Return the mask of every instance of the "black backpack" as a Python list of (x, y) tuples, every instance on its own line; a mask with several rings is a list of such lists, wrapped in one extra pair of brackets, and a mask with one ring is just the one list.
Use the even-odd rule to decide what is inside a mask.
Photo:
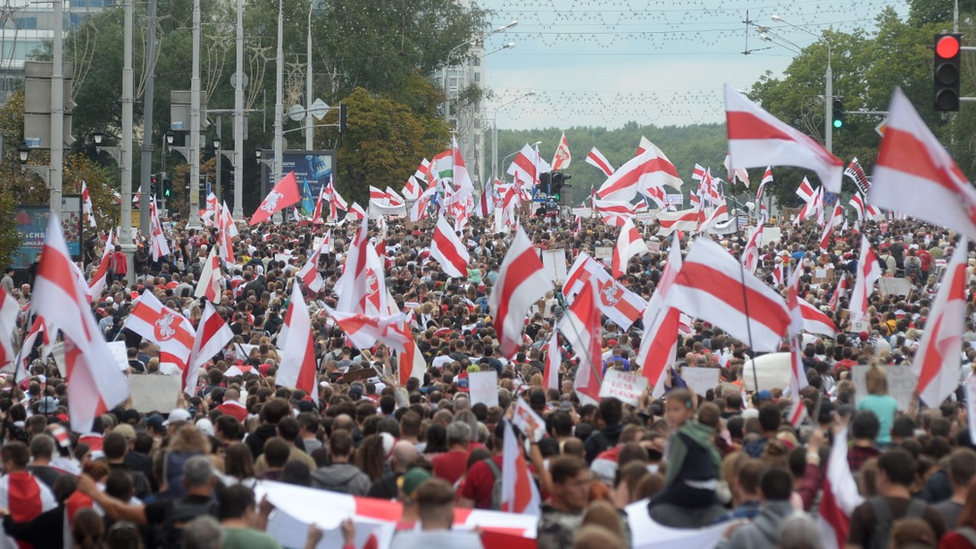
[[(888, 503), (884, 497), (878, 496), (869, 499), (868, 502), (871, 506), (875, 517), (875, 525), (871, 537), (871, 541), (868, 549), (888, 549), (891, 526), (895, 519)], [(907, 511), (903, 516), (897, 518), (922, 518), (928, 506), (923, 502), (915, 499), (911, 499)]]
[(201, 503), (184, 497), (172, 501), (161, 532), (163, 549), (181, 549), (183, 531), (188, 523), (199, 516), (210, 515), (217, 518), (218, 503), (214, 498)]

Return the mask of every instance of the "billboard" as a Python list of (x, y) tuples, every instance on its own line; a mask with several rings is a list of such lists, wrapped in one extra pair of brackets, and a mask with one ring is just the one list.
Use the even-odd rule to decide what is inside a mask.
[[(18, 206), (15, 210), (17, 229), (21, 236), (21, 244), (14, 254), (11, 266), (15, 269), (28, 269), (42, 249), (44, 243), (48, 221), (50, 217), (50, 207), (46, 206)], [(82, 200), (80, 195), (63, 195), (61, 217), (63, 231), (68, 250), (74, 260), (81, 260), (83, 239)]]
[[(330, 177), (333, 173), (335, 165), (335, 151), (322, 150), (318, 151), (296, 150), (283, 150), (282, 175), (294, 171), (299, 190), (307, 200), (308, 198), (304, 189), (306, 183), (313, 204), (323, 186), (327, 184)], [(262, 150), (262, 198), (270, 192), (276, 181), (271, 181), (273, 168), (274, 150)], [(270, 162), (263, 162), (266, 158)]]

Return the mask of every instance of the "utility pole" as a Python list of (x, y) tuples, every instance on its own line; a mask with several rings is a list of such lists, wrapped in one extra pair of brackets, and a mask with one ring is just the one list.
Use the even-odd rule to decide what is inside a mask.
[(53, 38), (53, 61), (51, 83), (51, 120), (50, 169), (48, 178), (50, 209), (60, 216), (62, 203), (63, 161), (64, 138), (63, 133), (64, 111), (63, 45), (63, 5), (62, 0), (53, 0), (53, 16), (55, 24), (55, 30)]
[(140, 200), (140, 228), (144, 235), (149, 233), (149, 219), (150, 215), (149, 200), (145, 199), (151, 191), (151, 173), (153, 161), (154, 144), (153, 137), (154, 78), (156, 54), (155, 36), (156, 28), (156, 0), (148, 0), (147, 14), (146, 55), (150, 60), (145, 64), (148, 70), (144, 100), (144, 123), (140, 186), (144, 193)]
[(201, 83), (200, 76), (201, 23), (200, 0), (194, 0), (193, 4), (191, 96), (190, 117), (190, 148), (188, 161), (190, 165), (189, 204), (188, 229), (202, 229), (199, 214), (199, 182), (200, 168), (199, 164), (200, 150)]
[(234, 85), (235, 91), (234, 124), (234, 203), (232, 215), (235, 220), (243, 219), (242, 199), (243, 189), (244, 107), (244, 89), (243, 22), (244, 0), (237, 0), (236, 58), (236, 77)]
[[(122, 130), (121, 153), (121, 181), (122, 189), (131, 192), (132, 188), (133, 111), (133, 0), (124, 0), (124, 54), (122, 81)], [(133, 255), (135, 248), (131, 234), (131, 201), (123, 195), (122, 230), (123, 236), (120, 240), (120, 247), (125, 255), (128, 267), (127, 272), (127, 283), (132, 284), (135, 280)], [(143, 193), (139, 198), (141, 204), (149, 198)]]
[(308, 16), (307, 41), (307, 64), (306, 87), (305, 137), (305, 149), (311, 151), (314, 147), (314, 125), (312, 112), (313, 92), (312, 42), (312, 11), (316, 0), (310, 0), (310, 4)]
[[(284, 63), (283, 44), (283, 0), (279, 0), (277, 47), (276, 88), (276, 97), (274, 131), (274, 164), (272, 185), (276, 184), (282, 178), (283, 160), (283, 67)], [(275, 214), (274, 218), (276, 222), (282, 219), (281, 212)]]

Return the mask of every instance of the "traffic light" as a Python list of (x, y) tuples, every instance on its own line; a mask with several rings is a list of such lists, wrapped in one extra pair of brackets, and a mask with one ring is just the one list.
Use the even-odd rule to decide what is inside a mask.
[(172, 180), (164, 178), (162, 181), (163, 185), (163, 197), (167, 199), (171, 197), (172, 191)]
[(961, 57), (961, 34), (957, 33), (936, 34), (934, 48), (935, 52), (933, 77), (934, 83), (934, 106), (936, 111), (943, 112), (958, 111), (960, 103)]
[(339, 114), (338, 118), (339, 126), (339, 132), (342, 133), (346, 130), (347, 124), (347, 110), (345, 105), (340, 103), (339, 106)]
[(539, 175), (539, 182), (538, 186), (540, 194), (550, 194), (550, 190), (552, 185), (553, 178), (553, 174), (550, 172), (546, 172)]
[(843, 100), (838, 98), (833, 99), (832, 112), (832, 124), (834, 129), (840, 129), (844, 126), (845, 120), (844, 121), (845, 112)]
[(552, 181), (549, 195), (558, 203), (561, 199), (562, 188), (569, 185), (565, 183), (565, 181), (572, 178), (572, 175), (566, 175), (560, 172), (554, 172), (552, 175)]
[(151, 177), (150, 195), (153, 196), (157, 195), (158, 183), (158, 174), (152, 174)]

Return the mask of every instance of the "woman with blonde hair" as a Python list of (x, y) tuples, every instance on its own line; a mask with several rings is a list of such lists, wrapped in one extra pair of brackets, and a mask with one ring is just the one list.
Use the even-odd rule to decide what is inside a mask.
[(884, 447), (891, 443), (890, 433), (898, 406), (896, 400), (888, 394), (887, 376), (885, 370), (879, 366), (875, 361), (865, 374), (865, 388), (868, 394), (857, 403), (857, 411), (867, 410), (874, 413), (880, 423), (880, 429), (877, 441), (878, 447)]
[(210, 444), (205, 435), (193, 425), (186, 425), (178, 430), (173, 436), (165, 451), (163, 467), (163, 476), (172, 496), (178, 498), (186, 495), (186, 491), (182, 481), (183, 475), (183, 465), (192, 457), (198, 455), (207, 455), (210, 451)]

